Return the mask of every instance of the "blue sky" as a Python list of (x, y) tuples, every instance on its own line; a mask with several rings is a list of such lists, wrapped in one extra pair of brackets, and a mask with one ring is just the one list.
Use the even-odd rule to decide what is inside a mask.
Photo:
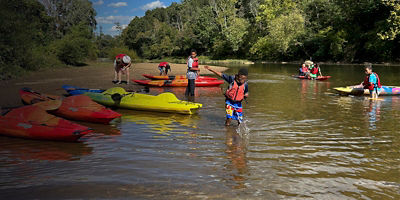
[(97, 31), (98, 33), (101, 25), (104, 34), (116, 35), (118, 32), (115, 28), (115, 22), (119, 22), (123, 27), (127, 26), (131, 20), (136, 16), (140, 17), (144, 16), (144, 15), (147, 10), (151, 10), (158, 7), (165, 7), (169, 6), (173, 2), (182, 2), (179, 0), (130, 0), (132, 1), (124, 0), (91, 0), (95, 9), (97, 13), (96, 19), (97, 23)]

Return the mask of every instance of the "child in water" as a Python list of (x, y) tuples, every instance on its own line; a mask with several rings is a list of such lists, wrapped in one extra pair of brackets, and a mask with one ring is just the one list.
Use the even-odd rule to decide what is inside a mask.
[(229, 85), (229, 86), (225, 93), (226, 101), (225, 99), (226, 107), (226, 118), (225, 125), (229, 126), (232, 120), (237, 120), (239, 125), (241, 123), (243, 118), (242, 113), (242, 103), (241, 103), (244, 99), (248, 97), (248, 86), (247, 82), (248, 72), (245, 68), (240, 69), (238, 73), (234, 76), (230, 76), (214, 70), (208, 66), (203, 67), (212, 72), (218, 76), (224, 79)]

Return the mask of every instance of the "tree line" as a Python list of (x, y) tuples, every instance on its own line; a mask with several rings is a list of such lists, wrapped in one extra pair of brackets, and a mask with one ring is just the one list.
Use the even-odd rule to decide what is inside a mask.
[(332, 0), (191, 0), (183, 0), (179, 3), (173, 3), (167, 7), (147, 11), (143, 17), (135, 17), (123, 32), (121, 36), (125, 45), (137, 52), (139, 56), (149, 59), (161, 58), (168, 56), (185, 56), (193, 47), (202, 55), (209, 56), (214, 59), (237, 58), (242, 58), (254, 60), (283, 61), (310, 59), (321, 61), (342, 62), (398, 62), (400, 50), (399, 40), (400, 24), (400, 2), (396, 0), (358, 0), (352, 1)]
[(89, 0), (5, 0), (0, 2), (0, 79), (8, 79), (29, 70), (36, 70), (41, 68), (70, 65), (82, 65), (88, 59), (96, 59), (98, 56), (103, 57), (109, 57), (109, 52), (121, 45), (115, 37), (103, 34), (95, 35), (95, 30), (97, 24), (95, 18), (96, 12)]

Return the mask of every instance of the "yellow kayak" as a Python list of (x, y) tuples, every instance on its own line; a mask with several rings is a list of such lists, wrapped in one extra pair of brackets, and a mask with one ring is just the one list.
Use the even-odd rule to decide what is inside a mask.
[(119, 87), (115, 87), (107, 90), (102, 93), (84, 93), (88, 96), (93, 100), (103, 105), (129, 109), (142, 110), (160, 112), (164, 112), (186, 114), (194, 114), (198, 109), (202, 107), (202, 104), (179, 100), (173, 93), (166, 92), (160, 94), (156, 96), (145, 94), (136, 93), (130, 92), (126, 92), (123, 88)]

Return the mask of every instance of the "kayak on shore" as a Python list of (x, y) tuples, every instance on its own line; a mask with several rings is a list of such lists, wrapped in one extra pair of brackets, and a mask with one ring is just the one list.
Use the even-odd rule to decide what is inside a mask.
[[(83, 121), (88, 122), (108, 124), (112, 120), (121, 116), (122, 115), (97, 103), (91, 100), (92, 99), (85, 95), (80, 95), (67, 97), (61, 100), (60, 96), (51, 95), (43, 94), (33, 91), (28, 88), (24, 88), (20, 90), (20, 95), (23, 103), (27, 104), (31, 104), (35, 105), (35, 103), (40, 102), (47, 101), (55, 99), (61, 101), (61, 103), (58, 108), (48, 112), (57, 116), (73, 120)], [(56, 103), (56, 101), (50, 101), (52, 102)]]
[(63, 85), (62, 88), (70, 95), (80, 95), (85, 93), (88, 92), (100, 93), (106, 91), (102, 89), (94, 89), (82, 88), (70, 85)]
[[(189, 82), (185, 79), (181, 79), (179, 80), (132, 80), (132, 81), (141, 85), (157, 87), (186, 87), (188, 83)], [(224, 83), (224, 81), (222, 80), (206, 80), (196, 79), (195, 84), (196, 87), (215, 87), (220, 85)]]
[(49, 114), (45, 110), (38, 106), (29, 105), (5, 111), (0, 117), (0, 134), (8, 136), (19, 137), (31, 139), (46, 140), (50, 140), (67, 141), (72, 142), (78, 140), (82, 136), (93, 131), (89, 128)]
[[(180, 80), (182, 79), (187, 80), (186, 75), (170, 75), (160, 76), (147, 74), (143, 74), (141, 75), (149, 79), (156, 80)], [(204, 80), (218, 80), (218, 79), (214, 77), (204, 76), (198, 76), (197, 79)]]
[[(340, 94), (345, 95), (359, 95), (357, 96), (366, 95), (370, 95), (369, 89), (359, 88), (352, 86), (348, 86), (344, 87), (336, 87), (332, 89), (334, 90)], [(400, 86), (382, 86), (379, 90), (379, 96), (381, 96), (400, 95)]]
[(84, 93), (88, 96), (93, 100), (103, 105), (129, 109), (150, 111), (159, 112), (164, 112), (186, 114), (194, 114), (198, 109), (202, 107), (202, 104), (179, 100), (173, 93), (166, 92), (160, 94), (156, 96), (145, 94), (130, 92), (126, 92), (124, 88), (118, 87), (114, 87), (116, 88), (111, 88), (102, 93)]
[[(317, 76), (316, 80), (322, 81), (324, 80), (326, 80), (332, 77), (330, 76)], [(306, 79), (310, 80), (312, 79), (306, 76), (304, 76), (292, 75), (292, 77), (300, 79)]]

